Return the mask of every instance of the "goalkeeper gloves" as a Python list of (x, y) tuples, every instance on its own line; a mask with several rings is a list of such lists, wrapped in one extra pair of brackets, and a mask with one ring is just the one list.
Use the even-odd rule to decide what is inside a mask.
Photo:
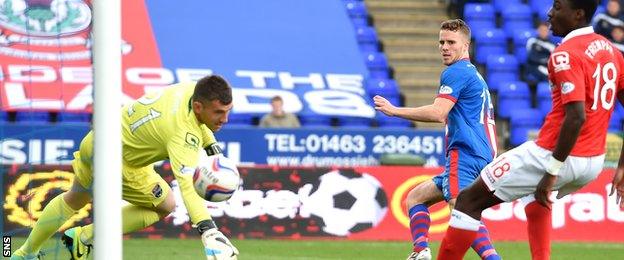
[(201, 237), (207, 259), (208, 260), (224, 260), (237, 259), (237, 255), (239, 255), (239, 251), (229, 240), (229, 239), (218, 230), (214, 221), (210, 220), (206, 220), (198, 223), (197, 228), (200, 233), (201, 233)]

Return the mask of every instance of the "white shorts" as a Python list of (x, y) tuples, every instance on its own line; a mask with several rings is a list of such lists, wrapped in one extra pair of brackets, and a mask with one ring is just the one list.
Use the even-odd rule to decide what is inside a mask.
[[(546, 172), (546, 168), (552, 153), (551, 151), (541, 148), (532, 141), (528, 141), (517, 147), (509, 151), (498, 156), (481, 171), (481, 177), (491, 192), (494, 191), (494, 195), (504, 201), (509, 202), (527, 195), (534, 193), (537, 185)], [(605, 154), (597, 156), (587, 157), (568, 156), (561, 169), (556, 183), (553, 188), (559, 191), (556, 198), (560, 198), (579, 189), (596, 178), (601, 171), (603, 166)]]

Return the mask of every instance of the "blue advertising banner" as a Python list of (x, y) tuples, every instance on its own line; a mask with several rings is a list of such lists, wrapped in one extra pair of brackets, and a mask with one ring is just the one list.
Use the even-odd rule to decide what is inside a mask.
[(431, 165), (444, 165), (444, 136), (442, 131), (426, 130), (381, 129), (350, 129), (346, 128), (338, 129), (325, 128), (309, 129), (273, 129), (251, 128), (229, 128), (216, 133), (217, 139), (221, 142), (226, 154), (230, 158), (244, 162), (284, 166), (360, 166), (379, 165), (379, 160), (382, 154), (412, 154), (421, 156)]
[[(378, 165), (380, 157), (384, 154), (412, 154), (421, 156), (431, 166), (444, 165), (444, 136), (442, 131), (428, 130), (416, 130), (381, 128), (361, 129), (304, 128), (300, 129), (277, 129), (246, 127), (224, 127), (216, 136), (228, 157), (236, 161), (253, 164), (288, 166), (361, 166)], [(39, 124), (0, 123), (0, 164), (70, 164), (72, 153), (78, 149), (82, 138), (89, 130), (89, 124)]]
[(37, 123), (12, 123), (0, 122), (0, 164), (53, 165), (70, 164), (73, 157), (73, 152), (78, 150), (81, 141), (84, 136), (90, 129), (89, 123), (61, 124)]

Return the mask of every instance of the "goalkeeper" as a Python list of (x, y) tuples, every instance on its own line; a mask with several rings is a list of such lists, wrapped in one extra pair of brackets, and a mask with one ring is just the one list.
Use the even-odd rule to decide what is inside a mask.
[[(207, 257), (212, 258), (211, 253), (218, 243), (224, 243), (232, 248), (235, 256), (239, 252), (216, 227), (205, 207), (205, 202), (194, 190), (192, 177), (199, 158), (198, 153), (203, 147), (209, 155), (222, 152), (216, 143), (213, 131), (218, 131), (227, 121), (228, 115), (232, 107), (232, 88), (221, 76), (206, 76), (196, 83), (182, 83), (174, 85), (161, 92), (146, 95), (122, 108), (122, 139), (123, 149), (122, 183), (123, 199), (131, 203), (122, 209), (123, 223), (122, 229), (124, 234), (140, 230), (153, 224), (173, 211), (175, 206), (174, 197), (169, 186), (153, 169), (153, 163), (166, 159), (170, 160), (173, 173), (179, 183), (185, 205), (193, 222), (201, 235)], [(70, 190), (57, 196), (46, 205), (26, 241), (13, 255), (12, 259), (36, 259), (43, 243), (48, 239), (71, 217), (81, 208), (92, 200), (91, 190), (93, 179), (92, 168), (93, 146), (93, 132), (91, 131), (82, 140), (79, 151), (75, 152), (72, 164), (75, 174), (74, 181)], [(69, 229), (63, 234), (63, 241), (71, 253), (73, 259), (86, 259), (90, 251), (93, 240), (93, 224)]]

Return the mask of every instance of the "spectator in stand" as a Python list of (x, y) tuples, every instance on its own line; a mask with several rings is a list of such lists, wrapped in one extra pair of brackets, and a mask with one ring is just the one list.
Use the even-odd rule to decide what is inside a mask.
[(593, 18), (592, 22), (595, 32), (602, 35), (607, 38), (612, 40), (611, 32), (614, 27), (624, 26), (624, 17), (621, 11), (621, 5), (619, 0), (610, 0), (607, 4), (606, 13), (602, 13), (598, 14)]
[(614, 46), (617, 47), (624, 55), (624, 26), (616, 26), (618, 27), (614, 27), (611, 33), (611, 40)]
[(550, 55), (556, 46), (551, 42), (551, 38), (549, 34), (549, 28), (547, 23), (539, 23), (537, 30), (538, 35), (529, 39), (526, 45), (528, 58), (525, 77), (528, 82), (535, 84), (539, 82), (548, 80), (548, 74), (547, 63)]
[(285, 112), (283, 108), (283, 100), (280, 96), (276, 96), (271, 99), (272, 112), (263, 116), (260, 121), (260, 127), (279, 128), (296, 128), (300, 127), (300, 123), (298, 119), (294, 114)]

